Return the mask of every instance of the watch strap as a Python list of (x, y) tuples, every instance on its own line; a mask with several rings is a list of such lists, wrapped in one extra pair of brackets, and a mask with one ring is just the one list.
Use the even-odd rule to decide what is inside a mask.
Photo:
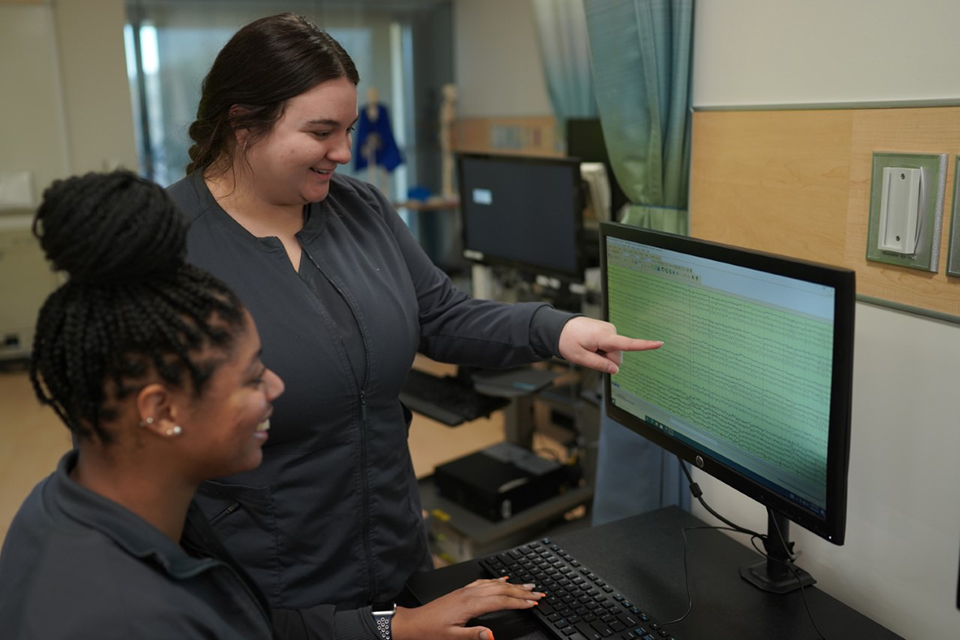
[(396, 612), (396, 604), (392, 603), (388, 605), (373, 605), (372, 612), (376, 628), (381, 640), (392, 640), (392, 619)]

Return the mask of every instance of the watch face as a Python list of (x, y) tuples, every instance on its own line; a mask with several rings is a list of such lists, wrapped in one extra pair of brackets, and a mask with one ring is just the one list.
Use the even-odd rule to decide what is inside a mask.
[(383, 602), (379, 603), (374, 603), (371, 608), (374, 615), (393, 615), (396, 611), (396, 604), (392, 602)]

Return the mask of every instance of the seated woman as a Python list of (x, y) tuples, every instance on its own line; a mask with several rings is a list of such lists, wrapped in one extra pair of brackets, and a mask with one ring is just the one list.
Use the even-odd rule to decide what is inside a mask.
[[(3, 638), (55, 640), (63, 638), (206, 638), (275, 638), (269, 606), (259, 589), (223, 549), (193, 502), (196, 487), (205, 480), (253, 469), (260, 464), (274, 399), (284, 391), (282, 380), (260, 362), (260, 338), (248, 311), (224, 284), (206, 272), (184, 262), (186, 224), (162, 189), (127, 172), (86, 175), (54, 183), (46, 192), (33, 228), (54, 268), (68, 272), (69, 281), (48, 297), (39, 315), (30, 374), (38, 399), (51, 407), (70, 430), (78, 447), (64, 455), (56, 471), (33, 490), (14, 519), (0, 554), (0, 626)], [(532, 607), (541, 594), (498, 581), (479, 581), (432, 603), (449, 629), (476, 615), (497, 609)], [(309, 628), (304, 624), (292, 630), (316, 638), (334, 638), (336, 630)], [(465, 637), (482, 639), (487, 631), (478, 627)]]

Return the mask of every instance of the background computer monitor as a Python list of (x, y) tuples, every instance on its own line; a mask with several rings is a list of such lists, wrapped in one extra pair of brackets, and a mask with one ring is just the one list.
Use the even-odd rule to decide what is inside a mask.
[(565, 131), (566, 137), (566, 152), (568, 156), (578, 157), (584, 162), (602, 162), (606, 168), (611, 190), (612, 219), (616, 219), (616, 215), (628, 200), (618, 183), (612, 169), (604, 139), (600, 120), (596, 118), (571, 118), (566, 121)]
[(576, 281), (583, 279), (583, 200), (579, 158), (554, 158), (468, 153), (460, 153), (457, 157), (464, 254), (467, 258), (487, 264), (508, 266), (537, 275), (557, 276)]
[[(768, 507), (768, 541), (787, 540), (786, 518), (838, 545), (844, 542), (852, 383), (855, 292), (855, 274), (851, 271), (607, 222), (600, 227), (604, 318), (613, 323), (621, 334), (665, 341), (661, 350), (625, 354), (619, 374), (605, 377), (607, 415)], [(785, 580), (774, 590), (785, 591), (799, 586), (791, 573), (769, 562), (758, 568), (761, 589), (768, 569)]]

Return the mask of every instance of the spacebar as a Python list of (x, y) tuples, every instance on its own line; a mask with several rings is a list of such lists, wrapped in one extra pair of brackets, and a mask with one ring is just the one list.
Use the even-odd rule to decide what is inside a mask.
[(399, 397), (402, 402), (411, 410), (450, 426), (457, 426), (464, 422), (464, 417), (439, 405), (424, 400), (418, 397), (401, 392)]

